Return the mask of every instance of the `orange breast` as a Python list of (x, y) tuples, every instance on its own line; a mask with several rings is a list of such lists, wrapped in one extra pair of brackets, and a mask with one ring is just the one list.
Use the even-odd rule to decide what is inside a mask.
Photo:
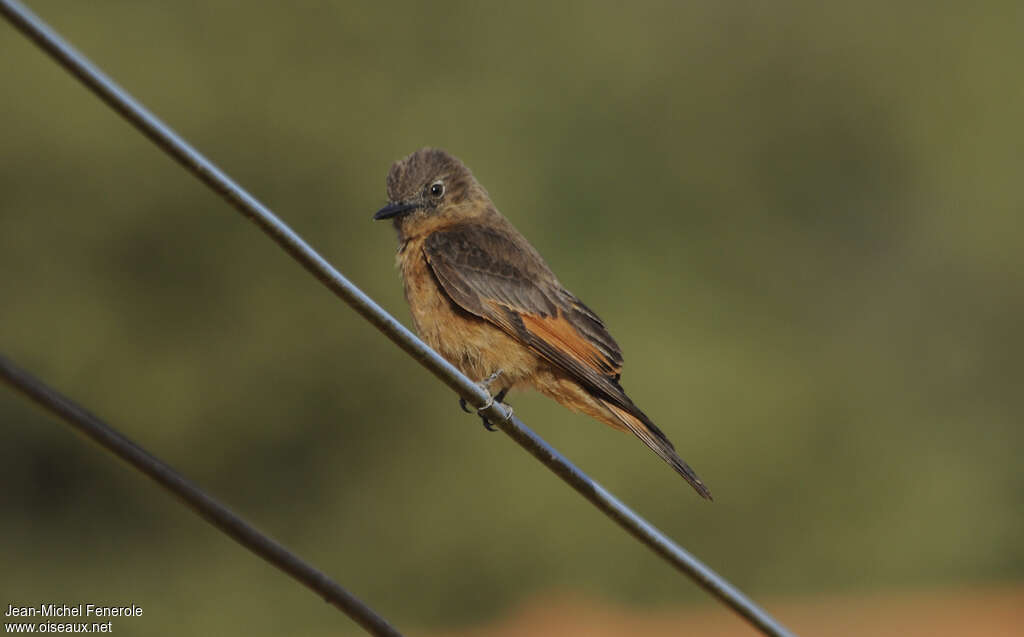
[(480, 381), (499, 369), (503, 370), (502, 375), (491, 388), (492, 392), (522, 382), (534, 373), (541, 362), (533, 352), (496, 326), (455, 306), (438, 284), (422, 252), (422, 239), (411, 239), (398, 254), (398, 265), (402, 275), (407, 299), (416, 331), (425, 342), (474, 381)]

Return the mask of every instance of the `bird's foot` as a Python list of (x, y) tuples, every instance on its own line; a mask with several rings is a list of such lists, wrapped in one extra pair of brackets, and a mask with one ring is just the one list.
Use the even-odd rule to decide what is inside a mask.
[(500, 377), (503, 373), (503, 369), (498, 369), (485, 379), (478, 383), (481, 386), (485, 389), (488, 389), (491, 384)]
[[(502, 402), (509, 409), (509, 417), (511, 417), (512, 410), (510, 406), (503, 402), (508, 391), (507, 387), (491, 398), (488, 404), (480, 409), (485, 409), (495, 402)], [(481, 414), (480, 418), (485, 429), (492, 432), (498, 429), (486, 417)], [(500, 370), (480, 384), (486, 388), (486, 385), (494, 381), (501, 374)], [(464, 398), (460, 398), (459, 401), (460, 408), (467, 413), (472, 413), (467, 406), (467, 402)]]
[[(496, 402), (502, 403), (509, 409), (509, 418), (511, 418), (512, 410), (511, 406), (503, 402), (509, 388), (505, 388), (493, 397), (493, 401)], [(480, 417), (483, 425), (486, 430), (492, 432), (498, 429), (485, 416), (481, 415)]]

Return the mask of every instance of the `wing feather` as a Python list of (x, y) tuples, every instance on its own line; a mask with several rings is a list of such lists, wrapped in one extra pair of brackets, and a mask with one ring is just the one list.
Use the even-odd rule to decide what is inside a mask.
[(613, 416), (686, 479), (701, 496), (711, 499), (711, 494), (696, 474), (680, 457), (667, 437), (627, 396), (618, 383), (622, 365), (621, 351), (597, 315), (561, 286), (538, 254), (520, 237), (494, 228), (468, 224), (433, 233), (423, 244), (424, 255), (441, 288), (456, 305), (498, 327), (570, 376), (602, 402)]
[(570, 374), (589, 390), (619, 406), (631, 410), (636, 409), (617, 383), (622, 365), (621, 351), (597, 315), (561, 286), (541, 258), (525, 241), (500, 230), (472, 223), (433, 233), (424, 243), (424, 254), (443, 291), (462, 309), (490, 322), (518, 340), (555, 366)]

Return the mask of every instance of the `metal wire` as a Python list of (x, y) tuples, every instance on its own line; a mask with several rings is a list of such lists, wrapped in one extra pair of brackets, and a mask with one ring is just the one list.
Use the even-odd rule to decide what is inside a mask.
[(0, 355), (0, 379), (146, 475), (179, 498), (199, 515), (257, 555), (317, 593), (326, 601), (344, 612), (371, 634), (384, 637), (402, 637), (400, 633), (364, 603), (329, 577), (254, 527), (179, 473), (82, 407), (17, 366), (5, 356)]
[(430, 348), (333, 267), (275, 215), (134, 99), (36, 16), (15, 0), (0, 0), (0, 10), (8, 20), (140, 131), (257, 225), (306, 269), (357, 312), (468, 402), (577, 491), (636, 538), (744, 618), (764, 634), (778, 637), (793, 636), (790, 632), (744, 594), (637, 514), (579, 469), (514, 416), (500, 403), (489, 404), (490, 395)]

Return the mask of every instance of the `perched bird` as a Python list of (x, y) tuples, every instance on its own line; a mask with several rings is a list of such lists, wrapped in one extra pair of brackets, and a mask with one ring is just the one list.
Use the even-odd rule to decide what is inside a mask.
[(531, 386), (572, 410), (584, 413), (617, 429), (633, 433), (680, 474), (704, 499), (712, 496), (695, 472), (682, 460), (664, 433), (631, 401), (619, 383), (623, 357), (619, 347), (596, 314), (564, 288), (535, 249), (494, 206), (488, 194), (463, 163), (443, 150), (424, 148), (392, 164), (386, 180), (388, 204), (374, 215), (375, 220), (392, 219), (399, 241), (397, 260), (416, 330), (424, 341), (470, 378), (486, 385), (500, 402), (512, 387)]

